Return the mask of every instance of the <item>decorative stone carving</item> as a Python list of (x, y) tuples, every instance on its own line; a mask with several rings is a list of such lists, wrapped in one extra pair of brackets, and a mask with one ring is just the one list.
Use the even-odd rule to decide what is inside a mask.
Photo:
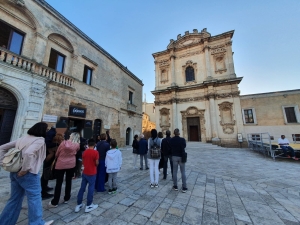
[(206, 131), (204, 114), (205, 110), (199, 110), (197, 107), (193, 106), (192, 106), (188, 108), (184, 111), (180, 111), (180, 112), (182, 116), (182, 122), (183, 136), (187, 141), (188, 139), (188, 135), (187, 128), (188, 130), (187, 123), (187, 118), (192, 117), (199, 117), (200, 125), (201, 140), (206, 140)]
[(164, 59), (159, 61), (158, 62), (159, 66), (161, 69), (166, 68), (168, 68), (170, 64), (170, 60), (168, 59)]
[(166, 108), (163, 108), (159, 110), (160, 112), (160, 125), (161, 129), (166, 130), (168, 130), (170, 127), (171, 126), (170, 121), (170, 109)]
[(224, 133), (226, 134), (230, 134), (234, 133), (234, 130), (235, 120), (233, 120), (233, 103), (228, 102), (224, 102), (220, 104), (219, 105), (220, 116), (219, 114), (220, 118), (221, 116), (220, 126), (221, 124)]
[(163, 83), (167, 83), (169, 79), (168, 78), (168, 70), (164, 69), (162, 70), (161, 71), (161, 77), (160, 82)]
[(178, 56), (178, 58), (191, 57), (189, 56), (197, 55), (202, 53), (202, 51), (195, 51), (193, 52), (189, 52)]

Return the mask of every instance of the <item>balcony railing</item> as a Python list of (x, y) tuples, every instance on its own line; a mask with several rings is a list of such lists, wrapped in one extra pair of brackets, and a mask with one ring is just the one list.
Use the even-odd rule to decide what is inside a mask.
[(136, 112), (136, 105), (132, 104), (128, 102), (127, 105), (127, 110), (133, 111)]
[(50, 68), (38, 63), (34, 62), (23, 57), (19, 55), (0, 47), (0, 60), (19, 68), (36, 74), (47, 78), (55, 82), (69, 87), (73, 87), (74, 85), (74, 79), (62, 73), (60, 73)]

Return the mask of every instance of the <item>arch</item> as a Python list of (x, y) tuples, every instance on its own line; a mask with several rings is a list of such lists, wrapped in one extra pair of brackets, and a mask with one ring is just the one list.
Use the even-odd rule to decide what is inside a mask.
[(93, 130), (93, 134), (94, 140), (97, 140), (97, 137), (101, 134), (102, 120), (100, 119), (95, 119), (94, 122)]
[(74, 52), (74, 49), (72, 44), (64, 35), (56, 33), (50, 33), (52, 34), (48, 35), (48, 39), (52, 41), (63, 48), (72, 53)]
[(126, 143), (124, 144), (129, 145), (130, 145), (130, 144), (132, 141), (133, 137), (133, 133), (131, 128), (129, 126), (126, 130)]

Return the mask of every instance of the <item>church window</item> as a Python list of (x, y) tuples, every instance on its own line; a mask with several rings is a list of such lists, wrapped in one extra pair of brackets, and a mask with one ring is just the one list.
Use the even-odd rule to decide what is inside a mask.
[(63, 73), (65, 58), (65, 56), (61, 54), (61, 53), (51, 48), (50, 56), (48, 66), (49, 67), (56, 70), (57, 71), (61, 73)]
[(89, 85), (91, 85), (92, 77), (92, 69), (89, 67), (85, 65), (84, 70), (83, 78), (83, 82)]
[(13, 28), (7, 24), (1, 21), (0, 22), (0, 47), (6, 48), (12, 52), (16, 53), (17, 54), (21, 54), (21, 52), (23, 44), (24, 36), (25, 36), (24, 33), (21, 32)]
[(185, 71), (186, 78), (186, 82), (193, 81), (195, 80), (194, 69), (193, 67), (189, 66), (188, 66)]

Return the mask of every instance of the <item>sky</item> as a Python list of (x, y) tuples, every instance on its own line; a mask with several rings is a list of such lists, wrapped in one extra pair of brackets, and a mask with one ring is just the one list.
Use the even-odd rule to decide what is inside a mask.
[(204, 27), (213, 36), (235, 29), (232, 47), (236, 77), (244, 77), (239, 86), (241, 95), (288, 90), (300, 89), (300, 0), (254, 0), (250, 1), (232, 0), (101, 0), (47, 0), (48, 3), (86, 34), (143, 81), (143, 91), (146, 95), (147, 102), (154, 102), (154, 97), (151, 93), (155, 88), (155, 78), (153, 53), (165, 50), (171, 38), (176, 40), (178, 34), (183, 35), (185, 31), (196, 29), (200, 32)]

